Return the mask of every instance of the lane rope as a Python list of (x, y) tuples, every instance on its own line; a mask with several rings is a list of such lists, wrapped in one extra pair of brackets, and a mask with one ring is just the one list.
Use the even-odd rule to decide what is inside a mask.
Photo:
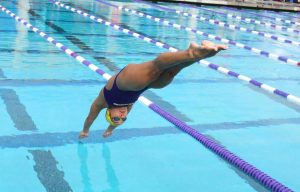
[(227, 39), (217, 36), (204, 32), (201, 31), (194, 28), (187, 27), (176, 23), (171, 22), (165, 19), (159, 18), (136, 10), (130, 9), (126, 7), (120, 6), (115, 5), (103, 0), (95, 0), (98, 1), (98, 2), (117, 9), (125, 11), (129, 13), (137, 15), (141, 17), (144, 17), (153, 21), (159, 23), (172, 27), (179, 30), (183, 30), (207, 37), (211, 39), (230, 44), (235, 46), (252, 52), (263, 56), (283, 62), (289, 64), (300, 67), (300, 62), (289, 58), (284, 56), (279, 56), (279, 55), (262, 50), (239, 43), (232, 40)]
[(300, 42), (294, 41), (295, 40), (290, 40), (285, 38), (276, 36), (271, 34), (262, 32), (260, 31), (252, 30), (247, 28), (241, 27), (234, 25), (225, 23), (217, 20), (209, 19), (204, 17), (189, 13), (185, 12), (170, 8), (165, 7), (141, 0), (134, 0), (132, 1), (143, 3), (166, 11), (173, 12), (179, 15), (182, 15), (188, 17), (194, 18), (198, 20), (203, 21), (210, 24), (219, 26), (225, 28), (229, 29), (236, 30), (252, 34), (259, 36), (268, 38), (273, 40), (276, 41), (289, 44), (291, 45), (300, 46)]
[[(179, 128), (193, 137), (201, 143), (206, 147), (217, 154), (221, 157), (247, 174), (259, 182), (266, 187), (274, 191), (283, 192), (291, 192), (292, 190), (277, 181), (244, 160), (240, 158), (214, 141), (206, 137), (185, 123), (177, 119), (173, 116), (162, 109), (157, 105), (143, 96), (141, 96), (138, 100), (158, 114)], [(42, 31), (37, 28), (33, 26), (25, 20), (16, 15), (1, 5), (0, 4), (0, 9), (7, 14), (13, 18), (18, 22), (22, 24), (36, 33), (37, 33), (42, 37), (68, 55), (74, 58), (82, 64), (88, 67), (99, 74), (104, 78), (108, 80), (111, 76), (100, 69), (89, 61), (79, 55)], [(85, 15), (87, 13), (81, 13)], [(54, 0), (50, 2), (55, 2)]]
[(290, 32), (298, 34), (300, 34), (300, 31), (295, 29), (286, 27), (284, 26), (273, 24), (274, 23), (265, 22), (253, 19), (239, 16), (223, 12), (211, 10), (206, 8), (190, 5), (182, 3), (180, 5), (190, 8), (193, 8), (203, 10), (208, 12), (215, 13), (235, 19), (240, 21), (244, 21), (248, 23), (251, 23), (260, 25), (272, 28), (278, 30)]
[(264, 12), (267, 12), (282, 16), (291, 18), (298, 19), (299, 21), (300, 18), (295, 16), (294, 14), (293, 16), (293, 13), (282, 12), (278, 12), (269, 10), (264, 10)]
[[(285, 23), (294, 25), (299, 26), (300, 24), (300, 22), (296, 22), (289, 20), (287, 20), (279, 18), (268, 16), (256, 13), (248, 12), (246, 13), (249, 14), (261, 17), (267, 18), (278, 22), (279, 20), (279, 22), (283, 22)], [(228, 10), (231, 10), (237, 12), (244, 13), (244, 12), (234, 8), (226, 7), (221, 7)]]

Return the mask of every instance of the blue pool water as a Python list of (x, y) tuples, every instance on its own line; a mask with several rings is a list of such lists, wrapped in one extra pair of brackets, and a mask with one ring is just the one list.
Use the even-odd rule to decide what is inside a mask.
[[(54, 46), (1, 11), (0, 18), (0, 191), (141, 191), (145, 192), (150, 191), (232, 191), (268, 191), (263, 186), (213, 153), (198, 142), (138, 102), (134, 107), (127, 122), (116, 130), (111, 138), (105, 139), (101, 136), (107, 125), (102, 112), (92, 126), (89, 138), (79, 141), (78, 136), (92, 102), (106, 82), (103, 78), (60, 51)], [(144, 95), (180, 120), (212, 139), (256, 167), (295, 191), (300, 191), (300, 151), (299, 106), (231, 77), (222, 74), (195, 63), (182, 71), (168, 87), (160, 90), (149, 90)], [(33, 25), (84, 57), (109, 74), (113, 74), (129, 63), (138, 63), (153, 59), (160, 53), (166, 50), (100, 24), (44, 0), (23, 0), (21, 1), (0, 1), (1, 5), (28, 21)], [(229, 45), (229, 49), (207, 60), (297, 96), (300, 90), (299, 80), (300, 74), (299, 68)], [(191, 41), (201, 42), (207, 38), (184, 31), (161, 25), (145, 18), (125, 13), (104, 5), (94, 0), (76, 0), (63, 2), (98, 16), (181, 49), (186, 49)], [(229, 30), (157, 9), (145, 4), (128, 1), (109, 1), (115, 4), (129, 7), (183, 25), (188, 26), (276, 54), (300, 61), (299, 47), (290, 45), (242, 32)], [(174, 4), (161, 3), (168, 7), (215, 19), (232, 24), (269, 33), (296, 41), (300, 41), (299, 35), (241, 22), (194, 8), (187, 9)], [(270, 15), (269, 12), (245, 10), (239, 15), (267, 21), (250, 13)], [(221, 7), (206, 7), (215, 10), (233, 13)], [(272, 13), (273, 16), (288, 19), (294, 19), (283, 15)]]

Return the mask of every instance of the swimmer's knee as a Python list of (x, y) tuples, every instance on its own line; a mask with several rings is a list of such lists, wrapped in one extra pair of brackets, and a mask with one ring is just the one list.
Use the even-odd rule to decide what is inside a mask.
[(165, 68), (164, 67), (166, 66), (162, 65), (162, 64), (160, 60), (161, 59), (157, 59), (161, 57), (158, 56), (157, 58), (152, 61), (153, 64), (158, 70), (163, 71), (164, 71)]
[(147, 72), (146, 72), (150, 79), (154, 79), (158, 78), (162, 73), (164, 71), (160, 69), (159, 66), (158, 67), (155, 61), (156, 60), (154, 60), (152, 61), (151, 61), (148, 63)]

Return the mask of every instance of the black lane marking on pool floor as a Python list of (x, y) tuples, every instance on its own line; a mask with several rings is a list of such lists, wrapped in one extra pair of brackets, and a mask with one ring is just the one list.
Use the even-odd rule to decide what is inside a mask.
[(10, 89), (0, 89), (0, 96), (3, 100), (6, 107), (7, 111), (11, 118), (14, 123), (14, 125), (18, 130), (23, 131), (33, 131), (37, 130), (37, 128), (31, 117), (27, 112), (25, 107), (20, 101), (18, 96), (14, 90)]
[(16, 79), (7, 79), (1, 80), (0, 78), (0, 86), (10, 86), (17, 87), (36, 86), (73, 86), (92, 85), (103, 85), (107, 82), (103, 79), (104, 80), (70, 80), (50, 79), (24, 79), (20, 80)]
[[(157, 55), (156, 53), (144, 52), (110, 52), (98, 51), (94, 51), (88, 55), (92, 55), (93, 57), (106, 58), (104, 57), (99, 57), (99, 55), (116, 56), (127, 56), (129, 55), (138, 57), (139, 56), (150, 56), (152, 57)], [(25, 50), (18, 50), (14, 49), (0, 48), (0, 53), (18, 53), (23, 54), (21, 53), (34, 54), (61, 54), (65, 55), (60, 51), (56, 50), (50, 50), (46, 51), (40, 50), (35, 50), (31, 49)], [(86, 54), (86, 52), (82, 51), (76, 51), (76, 53), (81, 54)], [(108, 60), (107, 58), (106, 60)]]
[[(36, 164), (34, 168), (37, 173), (38, 177), (48, 192), (64, 191), (68, 192), (69, 191), (73, 191), (68, 189), (68, 184), (64, 180), (57, 176), (61, 175), (59, 170), (55, 167), (49, 167), (49, 161), (51, 163), (53, 159), (56, 163), (54, 157), (50, 158), (49, 159), (49, 155), (45, 158), (40, 152), (36, 150), (30, 152), (33, 154), (34, 158)], [(0, 96), (3, 100), (6, 106), (7, 110), (17, 129), (21, 131), (33, 131), (37, 130), (37, 129), (32, 119), (26, 110), (25, 106), (21, 104), (15, 91), (10, 89), (0, 89)]]
[[(37, 173), (38, 177), (48, 192), (66, 191), (67, 192), (72, 191), (67, 183), (62, 179), (58, 177), (60, 172), (56, 167), (49, 167), (49, 163), (53, 158), (56, 163), (54, 157), (50, 158), (49, 156), (45, 158), (40, 152), (36, 150), (30, 152), (33, 154), (36, 165), (34, 168)], [(0, 89), (0, 96), (3, 100), (6, 106), (8, 112), (17, 129), (21, 131), (33, 131), (37, 130), (35, 124), (30, 116), (27, 112), (25, 106), (21, 104), (15, 91), (10, 89)], [(50, 183), (49, 181), (54, 181)], [(55, 189), (58, 188), (58, 190)]]
[(56, 132), (50, 133), (48, 132), (44, 133), (40, 133), (22, 134), (10, 136), (0, 136), (0, 148), (15, 148), (24, 147), (28, 148), (49, 147), (59, 147), (64, 146), (70, 144), (77, 144), (79, 141), (84, 143), (95, 144), (127, 140), (134, 138), (163, 135), (170, 134), (184, 134), (176, 128), (169, 126), (171, 127), (165, 127), (143, 128), (135, 128), (121, 129), (115, 132), (113, 136), (105, 139), (102, 136), (103, 130), (90, 131), (89, 137), (83, 140), (78, 139), (79, 132), (77, 131), (66, 132), (60, 133)]
[[(69, 144), (75, 144), (79, 141), (78, 138), (79, 131), (70, 131), (72, 132), (57, 133), (59, 132), (49, 133), (35, 133), (18, 135), (8, 136), (0, 136), (0, 148), (14, 148), (25, 147), (29, 148), (42, 147), (56, 147), (63, 146)], [(105, 139), (101, 137), (103, 130), (91, 131), (90, 136), (81, 142), (95, 144), (97, 143), (112, 142), (137, 138), (170, 134), (184, 134), (183, 132), (177, 129), (173, 126), (166, 126), (164, 127), (142, 128), (126, 128), (117, 130), (112, 137)], [(300, 122), (300, 118), (290, 118), (286, 119), (282, 118), (283, 119), (264, 119), (252, 121), (236, 122), (226, 122), (211, 124), (196, 124), (191, 126), (198, 131), (204, 135), (206, 131), (227, 130), (242, 129), (254, 127), (265, 127), (266, 129), (271, 126), (286, 125), (298, 125)], [(216, 142), (220, 143), (219, 141), (215, 140)], [(274, 128), (270, 128), (271, 131)]]
[(34, 169), (35, 170), (40, 181), (46, 189), (47, 192), (69, 192), (73, 191), (68, 183), (68, 182), (65, 181), (64, 176), (64, 172), (59, 170), (58, 171), (57, 165), (58, 163), (51, 153), (51, 151), (39, 150), (29, 150), (29, 153), (31, 153), (35, 162)]

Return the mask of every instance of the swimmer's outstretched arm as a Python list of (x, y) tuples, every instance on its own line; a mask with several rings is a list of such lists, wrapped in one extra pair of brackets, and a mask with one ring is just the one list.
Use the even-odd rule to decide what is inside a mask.
[(88, 137), (89, 131), (90, 128), (92, 124), (97, 117), (101, 110), (107, 107), (104, 98), (103, 94), (103, 90), (102, 89), (100, 93), (97, 97), (91, 106), (90, 111), (84, 123), (84, 125), (83, 129), (80, 133), (79, 138), (81, 139), (87, 137)]

